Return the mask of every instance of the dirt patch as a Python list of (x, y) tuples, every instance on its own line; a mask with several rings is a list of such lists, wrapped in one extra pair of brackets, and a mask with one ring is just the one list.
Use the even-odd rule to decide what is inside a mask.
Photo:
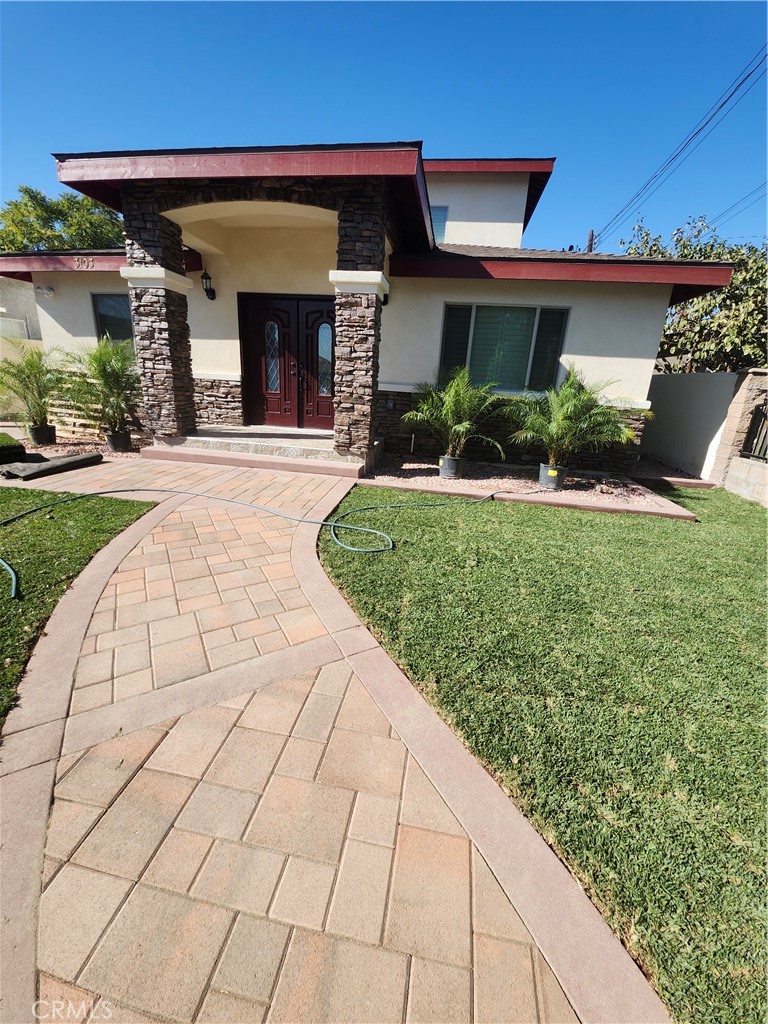
[(619, 505), (658, 504), (658, 497), (639, 483), (623, 477), (608, 477), (603, 474), (575, 473), (567, 475), (565, 487), (560, 492), (541, 487), (538, 481), (538, 469), (516, 466), (507, 467), (492, 463), (467, 462), (465, 475), (459, 480), (440, 479), (435, 461), (412, 458), (400, 459), (386, 459), (365, 477), (382, 485), (401, 486), (406, 483), (409, 488), (427, 488), (431, 491), (437, 489), (446, 493), (471, 491), (481, 496), (501, 489), (517, 494), (530, 495), (573, 497), (586, 502), (610, 503)]
[(103, 440), (77, 440), (63, 439), (54, 445), (35, 447), (26, 438), (22, 440), (30, 457), (40, 455), (47, 459), (98, 452), (102, 454), (106, 460), (128, 460), (140, 458), (141, 449), (152, 444), (152, 439), (134, 437), (133, 442), (134, 451), (128, 452), (113, 452), (109, 450)]

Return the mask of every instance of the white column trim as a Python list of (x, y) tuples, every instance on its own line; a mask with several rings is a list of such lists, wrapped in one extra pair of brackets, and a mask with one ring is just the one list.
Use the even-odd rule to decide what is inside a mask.
[(187, 277), (158, 266), (144, 265), (142, 266), (126, 266), (120, 268), (120, 276), (127, 281), (129, 288), (158, 288), (178, 292), (183, 294), (193, 288), (193, 282)]
[(330, 270), (329, 275), (329, 281), (334, 285), (336, 294), (375, 294), (381, 299), (389, 293), (390, 286), (388, 280), (382, 272), (372, 271)]

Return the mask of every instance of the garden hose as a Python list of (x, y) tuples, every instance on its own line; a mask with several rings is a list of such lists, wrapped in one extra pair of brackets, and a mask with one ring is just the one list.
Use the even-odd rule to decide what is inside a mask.
[[(36, 512), (92, 497), (128, 493), (140, 493), (149, 492), (185, 495), (207, 499), (211, 499), (249, 508), (295, 522), (329, 528), (332, 539), (340, 547), (353, 553), (362, 554), (382, 553), (393, 550), (395, 546), (393, 538), (383, 531), (368, 527), (345, 524), (341, 521), (351, 515), (368, 511), (439, 507), (451, 504), (476, 504), (492, 501), (497, 494), (512, 492), (498, 490), (477, 498), (431, 502), (410, 502), (365, 506), (348, 510), (329, 520), (315, 520), (254, 503), (189, 490), (149, 487), (136, 487), (102, 490), (67, 497), (22, 511), (0, 522), (0, 527), (8, 525)], [(381, 538), (382, 545), (374, 547), (358, 547), (346, 543), (337, 535), (339, 529), (366, 534)], [(17, 575), (11, 566), (0, 556), (0, 565), (11, 577), (11, 598), (18, 597), (18, 586)]]

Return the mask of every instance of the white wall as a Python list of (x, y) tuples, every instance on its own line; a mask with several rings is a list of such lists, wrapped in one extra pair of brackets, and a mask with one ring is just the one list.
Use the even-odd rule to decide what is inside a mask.
[(459, 174), (431, 173), (426, 175), (429, 199), (431, 206), (448, 206), (448, 216), (445, 235), (445, 243), (507, 247), (519, 247), (521, 243), (529, 178), (529, 174)]
[(66, 351), (77, 352), (96, 340), (96, 327), (92, 299), (92, 294), (128, 294), (127, 285), (116, 272), (69, 272), (33, 273), (34, 286), (53, 289), (53, 294), (47, 296), (36, 291), (37, 306), (42, 338), (47, 349), (56, 346)]
[(736, 373), (695, 373), (691, 374), (654, 374), (649, 393), (654, 418), (645, 425), (640, 451), (672, 466), (708, 480), (714, 464), (717, 449), (733, 395), (737, 377)]
[(608, 397), (640, 404), (646, 400), (670, 295), (669, 285), (629, 285), (580, 282), (468, 281), (404, 278), (392, 278), (389, 302), (383, 311), (379, 385), (384, 390), (410, 391), (415, 383), (434, 379), (439, 364), (444, 306), (448, 303), (554, 306), (569, 309), (560, 373), (562, 378), (570, 361), (591, 381), (614, 381), (606, 390)]

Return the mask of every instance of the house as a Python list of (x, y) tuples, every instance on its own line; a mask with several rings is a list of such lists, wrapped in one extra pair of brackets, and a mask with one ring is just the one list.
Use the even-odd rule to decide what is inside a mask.
[(732, 271), (724, 264), (522, 248), (523, 235), (553, 171), (555, 159), (423, 159), (420, 142), (400, 143), (56, 154), (59, 181), (122, 212), (125, 221), (126, 251), (32, 252), (0, 256), (0, 275), (34, 284), (43, 343), (73, 350), (107, 332), (114, 338), (133, 335), (143, 384), (145, 421), (159, 442), (175, 442), (213, 424), (263, 425), (279, 431), (328, 432), (338, 457), (367, 461), (378, 439), (397, 445), (405, 433), (399, 417), (411, 405), (415, 384), (434, 378), (439, 369), (467, 363), (476, 382), (494, 380), (504, 392), (543, 388), (560, 380), (571, 362), (591, 380), (612, 380), (609, 394), (616, 403), (647, 409), (649, 386), (667, 306), (726, 284)]

